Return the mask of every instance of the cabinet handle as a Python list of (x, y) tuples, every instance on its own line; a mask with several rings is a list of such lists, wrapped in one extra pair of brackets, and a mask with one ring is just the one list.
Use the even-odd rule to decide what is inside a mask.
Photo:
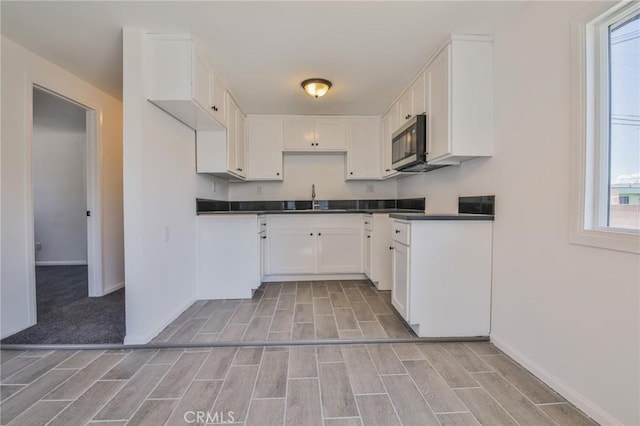
[(236, 170), (241, 172), (244, 170), (242, 168), (237, 168)]
[(371, 236), (369, 235), (367, 235), (367, 238), (371, 238)]
[(260, 237), (263, 239), (264, 239), (268, 238), (265, 236)]
[(386, 172), (390, 172), (392, 170), (388, 169), (385, 169)]
[(364, 221), (365, 225), (370, 223), (366, 221), (365, 222)]
[(215, 105), (211, 107), (213, 108), (212, 109), (217, 112), (218, 110), (218, 109)]
[(321, 236), (323, 234), (319, 233), (318, 232), (318, 236)]
[(391, 250), (395, 249), (391, 246), (391, 247), (388, 248)]
[(275, 174), (278, 176), (280, 176), (280, 173), (278, 172)]
[(350, 171), (350, 175), (353, 175), (355, 173), (351, 172)]
[(401, 232), (400, 230), (395, 230), (396, 235), (397, 234)]
[(313, 236), (313, 233), (310, 233), (310, 236)]

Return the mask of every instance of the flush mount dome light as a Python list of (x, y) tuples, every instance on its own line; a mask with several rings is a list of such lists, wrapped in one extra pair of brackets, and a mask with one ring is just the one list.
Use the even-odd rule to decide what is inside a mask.
[(329, 80), (317, 78), (313, 78), (302, 81), (301, 85), (304, 90), (308, 95), (317, 99), (325, 95), (332, 86), (332, 84)]

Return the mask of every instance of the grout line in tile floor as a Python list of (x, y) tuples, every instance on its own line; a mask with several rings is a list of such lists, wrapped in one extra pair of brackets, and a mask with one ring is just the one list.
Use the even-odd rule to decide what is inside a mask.
[[(285, 391), (283, 397), (273, 398), (255, 398), (256, 387), (259, 379), (261, 370), (265, 368), (265, 352), (264, 348), (260, 354), (260, 359), (252, 386), (251, 391), (251, 395), (245, 406), (247, 411), (245, 413), (246, 417), (245, 424), (250, 420), (249, 415), (257, 400), (282, 400), (284, 405), (283, 417), (283, 421), (286, 421), (288, 409), (287, 402), (292, 396), (289, 387), (289, 380), (316, 380), (318, 388), (317, 398), (320, 400), (313, 402), (319, 405), (321, 411), (319, 421), (325, 422), (329, 417), (324, 418), (325, 408), (322, 402), (323, 389), (320, 383), (320, 365), (328, 363), (321, 363), (319, 356), (320, 346), (317, 346), (313, 352), (315, 366), (318, 373), (317, 377), (303, 378), (291, 378), (292, 356), (292, 347), (287, 348), (288, 353), (286, 359), (287, 364), (286, 373)], [(190, 382), (185, 391), (181, 393), (180, 397), (172, 398), (151, 398), (149, 397), (166, 378), (170, 371), (187, 352), (183, 351), (173, 358), (173, 362), (169, 364), (165, 372), (160, 376), (137, 406), (133, 410), (130, 419), (138, 414), (143, 405), (148, 401), (173, 401), (177, 404), (172, 406), (167, 415), (166, 419), (161, 422), (164, 423), (175, 414), (178, 404), (186, 398), (188, 389), (197, 381), (197, 377), (204, 368), (210, 356), (215, 356), (215, 350), (209, 350), (209, 353), (202, 360), (201, 364), (192, 368), (193, 373), (193, 377)], [(416, 344), (406, 344), (407, 347), (403, 348), (402, 345), (387, 345), (386, 350), (382, 344), (379, 349), (384, 349), (384, 353), (394, 356), (386, 360), (378, 357), (376, 362), (372, 364), (378, 377), (391, 376), (394, 375), (380, 374), (379, 363), (384, 362), (400, 363), (404, 373), (393, 374), (397, 376), (405, 376), (408, 372), (405, 365), (401, 359), (398, 351), (402, 350), (402, 354), (406, 355), (418, 350), (420, 346), (425, 346), (434, 348), (439, 348), (438, 351), (430, 353), (441, 353), (446, 354), (447, 358), (453, 362), (448, 368), (454, 368), (460, 372), (467, 371), (458, 360), (451, 356), (451, 354), (443, 350), (444, 346), (437, 343), (414, 345)], [(393, 412), (397, 419), (401, 420), (400, 414), (389, 394), (389, 390), (382, 380), (382, 385), (385, 392), (366, 394), (356, 394), (353, 386), (353, 382), (356, 372), (348, 363), (344, 352), (347, 346), (337, 346), (338, 352), (336, 353), (343, 358), (340, 364), (344, 364), (346, 369), (348, 381), (348, 390), (353, 396), (355, 403), (355, 409), (357, 409), (358, 416), (336, 417), (332, 417), (332, 419), (352, 419), (364, 422), (365, 413), (363, 413), (361, 404), (358, 397), (370, 395), (370, 396), (377, 395), (384, 396), (389, 399)], [(542, 411), (539, 407), (556, 405), (563, 406), (567, 406), (571, 410), (570, 414), (580, 421), (589, 424), (593, 424), (588, 418), (584, 416), (574, 407), (562, 398), (559, 402), (534, 404), (530, 398), (518, 389), (518, 398), (528, 402), (534, 411), (531, 411), (532, 415), (536, 415), (539, 418), (545, 418), (552, 422), (560, 421), (552, 416), (554, 415)], [(417, 389), (421, 398), (421, 405), (424, 404), (425, 409), (428, 409), (433, 415), (456, 414), (466, 414), (475, 417), (477, 413), (481, 413), (476, 410), (483, 410), (475, 406), (476, 414), (455, 394), (461, 408), (465, 407), (467, 409), (444, 411), (436, 413), (427, 399), (424, 389), (419, 387), (417, 380), (412, 374), (408, 374), (412, 383)], [(454, 388), (459, 391), (466, 389), (470, 390), (474, 389), (478, 390), (481, 389), (488, 394), (492, 401), (495, 401), (495, 407), (500, 410), (501, 414), (505, 419), (515, 417), (510, 410), (517, 410), (517, 407), (506, 405), (500, 402), (501, 397), (496, 397), (496, 394), (492, 393), (490, 388), (486, 388), (482, 385), (477, 387), (466, 387)], [(225, 385), (231, 379), (229, 375), (233, 367), (236, 367), (235, 363), (238, 359), (241, 350), (236, 348), (226, 366), (226, 370), (222, 379), (218, 379), (220, 386), (211, 408), (215, 409), (220, 397), (220, 392)], [(127, 382), (137, 377), (142, 367), (150, 365), (151, 359), (165, 350), (160, 350), (148, 358), (138, 369), (135, 373), (130, 375), (129, 379), (117, 380), (113, 380), (119, 382), (124, 382), (120, 390), (125, 386)], [(419, 360), (425, 362), (424, 366), (428, 366), (444, 381), (441, 368), (436, 368), (427, 355), (424, 359)], [(9, 402), (19, 400), (19, 398), (24, 398), (25, 394), (22, 389), (16, 393), (11, 395), (2, 402), (2, 408)], [(535, 386), (541, 386), (537, 378), (522, 374), (517, 380), (526, 380), (519, 385), (524, 386), (531, 381), (532, 383), (535, 382)], [(118, 390), (114, 395), (102, 404), (92, 408), (94, 417), (103, 408), (120, 392)], [(521, 420), (517, 423), (523, 423), (523, 412), (515, 412), (515, 416)], [(373, 360), (371, 352), (371, 345), (365, 345), (369, 357)], [(83, 394), (78, 396), (75, 400), (65, 400), (57, 402), (71, 403), (76, 400), (82, 398)], [(473, 352), (474, 343), (464, 345), (469, 351)], [(322, 349), (325, 351), (329, 350), (329, 352), (325, 352), (324, 355), (330, 355), (336, 351), (335, 349)], [(77, 372), (70, 377), (77, 377), (78, 374), (83, 374), (81, 367)], [(513, 379), (505, 382), (511, 386), (516, 387)], [(56, 413), (50, 420), (56, 417), (67, 408), (63, 407), (60, 412)], [(521, 367), (514, 363), (518, 371), (526, 372)], [(124, 357), (120, 362), (110, 368), (115, 368), (128, 357)], [(104, 381), (99, 379), (92, 379), (92, 385), (99, 381)], [(477, 343), (477, 347), (482, 347), (487, 346), (487, 344)], [(437, 399), (439, 390), (434, 388), (435, 395)], [(453, 387), (447, 385), (447, 389), (453, 390)], [(331, 363), (338, 364), (334, 358)], [(50, 368), (45, 374), (49, 371), (54, 370), (54, 368)], [(499, 372), (498, 377), (504, 378)], [(127, 356), (129, 356), (135, 351), (131, 351)], [(39, 379), (35, 378), (30, 384)], [(58, 386), (67, 381), (66, 380), (57, 385)], [(476, 373), (480, 375), (489, 373)], [(521, 398), (522, 394), (526, 398)], [(421, 383), (422, 387), (426, 384)], [(417, 397), (419, 394), (413, 394)], [(247, 361), (252, 362), (248, 358)], [(270, 386), (267, 382), (266, 386)], [(430, 391), (429, 395), (433, 395)], [(163, 386), (167, 385), (166, 382)], [(552, 390), (545, 388), (549, 391)], [(510, 359), (506, 357), (508, 361)], [(238, 365), (237, 367), (243, 367)], [(525, 413), (525, 419), (527, 418)], [(274, 380), (270, 378), (269, 380)], [(184, 407), (184, 402), (182, 406)]]
[[(375, 341), (375, 344), (381, 347), (388, 346), (384, 353), (391, 354), (394, 359), (388, 359), (377, 357), (375, 363), (371, 345), (368, 340), (345, 340), (333, 339), (328, 346), (326, 341), (310, 341), (302, 342), (298, 341), (266, 342), (278, 346), (287, 347), (285, 390), (285, 395), (281, 398), (254, 398), (261, 370), (264, 368), (265, 348), (262, 348), (252, 389), (246, 408), (244, 424), (250, 420), (249, 416), (254, 405), (254, 401), (265, 400), (284, 400), (283, 422), (286, 421), (288, 413), (287, 402), (291, 397), (289, 386), (289, 380), (316, 380), (318, 391), (317, 397), (319, 398), (320, 416), (318, 420), (324, 424), (330, 417), (324, 418), (324, 406), (322, 402), (322, 388), (320, 378), (320, 366), (329, 364), (344, 364), (347, 372), (348, 387), (354, 399), (355, 408), (359, 416), (345, 417), (334, 417), (330, 419), (358, 419), (364, 423), (361, 404), (358, 400), (358, 396), (384, 395), (389, 401), (397, 419), (401, 421), (400, 413), (394, 403), (384, 382), (381, 378), (389, 376), (408, 376), (411, 382), (418, 392), (426, 408), (435, 416), (446, 414), (458, 414), (467, 413), (475, 418), (477, 416), (454, 390), (484, 390), (497, 405), (501, 411), (501, 415), (505, 415), (516, 420), (515, 416), (506, 408), (515, 409), (499, 402), (497, 397), (491, 392), (490, 388), (483, 387), (481, 383), (477, 386), (455, 387), (450, 385), (445, 378), (444, 368), (453, 368), (461, 374), (466, 374), (475, 379), (474, 374), (483, 375), (494, 373), (509, 386), (518, 389), (517, 395), (536, 409), (534, 412), (553, 422), (558, 422), (554, 417), (559, 414), (548, 413), (539, 407), (565, 404), (572, 409), (571, 415), (580, 416), (580, 420), (590, 424), (590, 419), (583, 415), (572, 405), (560, 397), (558, 402), (536, 404), (522, 389), (526, 389), (526, 384), (519, 382), (523, 380), (527, 383), (531, 382), (536, 387), (543, 387), (553, 394), (557, 394), (547, 387), (534, 376), (530, 375), (523, 367), (516, 363), (489, 343), (465, 343), (460, 346), (449, 346), (436, 343), (426, 343), (420, 342), (412, 343), (416, 340), (409, 339), (401, 343), (396, 343), (390, 344), (384, 341)], [(169, 411), (167, 417), (163, 422), (167, 422), (172, 416), (182, 400), (186, 397), (188, 391), (195, 382), (199, 381), (198, 376), (207, 364), (207, 360), (215, 354), (215, 349), (204, 346), (195, 346), (191, 349), (201, 349), (201, 351), (194, 351), (190, 352), (183, 349), (175, 356), (171, 362), (163, 363), (168, 366), (166, 370), (148, 392), (137, 407), (132, 411), (130, 419), (138, 413), (146, 401), (178, 401)], [(420, 387), (416, 377), (408, 371), (404, 362), (414, 358), (419, 361), (423, 361), (440, 379), (451, 393), (459, 403), (460, 408), (465, 407), (467, 411), (451, 411), (435, 413), (423, 388)], [(194, 373), (188, 385), (181, 394), (180, 398), (149, 398), (158, 387), (162, 383), (178, 362), (186, 353), (197, 353), (202, 351), (208, 352)], [(371, 360), (374, 369), (382, 384), (383, 393), (356, 394), (353, 387), (353, 383), (355, 371), (350, 367), (344, 352), (346, 345), (364, 345), (367, 355)], [(294, 347), (304, 347), (308, 345), (315, 347), (313, 352), (315, 367), (317, 372), (316, 377), (301, 378), (291, 378), (291, 369), (292, 352)], [(481, 360), (485, 360), (497, 357), (504, 357), (507, 361), (512, 363), (517, 372), (524, 372), (524, 374), (514, 375), (509, 379), (492, 366), (487, 363), (488, 370), (475, 371), (475, 369), (485, 367), (470, 366), (467, 361), (463, 362), (466, 358), (459, 358), (466, 353)], [(33, 379), (17, 392), (8, 396), (2, 403), (0, 407), (24, 397), (24, 390), (32, 383), (41, 378), (51, 370), (77, 370), (72, 375), (56, 385), (52, 390), (62, 385), (72, 378), (83, 374), (84, 367), (75, 369), (67, 368), (56, 368), (76, 354), (82, 353), (77, 351), (71, 353), (62, 360), (38, 377)], [(289, 334), (293, 339), (293, 333), (295, 310), (298, 300), (298, 283), (296, 283), (295, 293), (283, 293), (284, 288), (281, 283), (276, 298), (262, 298), (258, 299), (254, 313), (258, 310), (259, 304), (264, 300), (274, 300), (276, 304), (273, 310), (268, 328), (265, 337), (269, 337), (280, 298), (283, 294), (295, 294), (293, 301), (294, 308), (292, 309), (291, 326)], [(234, 347), (235, 351), (226, 368), (223, 379), (216, 379), (221, 382), (218, 392), (213, 401), (211, 409), (215, 409), (220, 399), (220, 393), (229, 379), (229, 375), (234, 367), (248, 367), (252, 365), (234, 365), (240, 353), (240, 349), (236, 346), (224, 345), (226, 347)], [(160, 349), (153, 354), (139, 367), (137, 371), (128, 378), (123, 380), (95, 379), (89, 387), (99, 381), (109, 381), (124, 382), (121, 388), (108, 400), (94, 412), (93, 417), (112, 400), (129, 381), (135, 378), (142, 368), (147, 365), (161, 365), (156, 363), (150, 364), (152, 359), (162, 353), (166, 349)], [(182, 318), (182, 325), (174, 325), (175, 329), (172, 335), (176, 335), (179, 330), (187, 330), (182, 328), (195, 316), (201, 317), (205, 312), (201, 310), (208, 306), (205, 302), (191, 313), (190, 317)], [(330, 347), (336, 347), (341, 357), (340, 361), (324, 358), (321, 363), (319, 352), (323, 346)], [(383, 362), (399, 363), (402, 369), (402, 373), (381, 374), (379, 366)], [(204, 320), (203, 324), (198, 330), (199, 332), (215, 313), (232, 306), (223, 301), (215, 306), (215, 308), (209, 307), (206, 312), (209, 316), (208, 319), (200, 318)], [(373, 310), (360, 285), (356, 284), (352, 287), (348, 286), (345, 288), (342, 283), (338, 283), (340, 290), (348, 302), (352, 302), (345, 294), (345, 289), (357, 289), (359, 294), (364, 298), (369, 309)], [(316, 314), (316, 306), (313, 302), (314, 282), (304, 288), (311, 292), (311, 312), (315, 321), (316, 316), (324, 316)], [(226, 327), (230, 324), (234, 315), (243, 303), (241, 302), (233, 305), (233, 310), (220, 333), (211, 333), (221, 335)], [(241, 347), (255, 347), (262, 346), (260, 342), (243, 341)], [(449, 363), (440, 365), (431, 361), (433, 356), (441, 357)], [(39, 352), (25, 352), (12, 357), (13, 359), (21, 357), (34, 357), (33, 353)], [(113, 369), (134, 353), (133, 349), (110, 369)], [(334, 283), (330, 292), (327, 285), (327, 294), (339, 294)], [(330, 302), (334, 325), (338, 326), (332, 302)], [(256, 316), (252, 315), (243, 334), (247, 332), (250, 323)], [(464, 354), (451, 350), (457, 347), (462, 348)], [(422, 347), (428, 347), (435, 348), (430, 352), (426, 352)], [(363, 336), (364, 334), (356, 317), (356, 322)], [(51, 419), (55, 418), (67, 408), (65, 407)], [(30, 367), (28, 365), (13, 374), (13, 375)], [(41, 354), (40, 359), (54, 352)], [(202, 333), (196, 332), (191, 339)], [(324, 294), (320, 289), (315, 294)], [(317, 330), (314, 322), (314, 337)], [(63, 402), (72, 402), (76, 400), (63, 400)], [(374, 313), (375, 318), (379, 319), (379, 315)], [(270, 295), (274, 295), (275, 291), (271, 291)], [(352, 308), (350, 313), (355, 316)], [(376, 295), (380, 300), (384, 298)], [(465, 365), (472, 370), (468, 371)], [(264, 293), (266, 289), (262, 291), (261, 297)], [(381, 326), (380, 321), (375, 321)], [(422, 357), (415, 358), (418, 354)], [(433, 392), (439, 392), (436, 388)], [(356, 293), (351, 290), (351, 294)], [(304, 346), (299, 344), (304, 342)], [(492, 351), (496, 353), (487, 353)], [(82, 397), (83, 393), (77, 399)]]

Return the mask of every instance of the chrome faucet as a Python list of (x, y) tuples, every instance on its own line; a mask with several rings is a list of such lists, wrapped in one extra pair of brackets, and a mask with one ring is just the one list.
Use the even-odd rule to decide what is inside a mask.
[(315, 200), (316, 196), (315, 188), (315, 184), (312, 184), (312, 210), (316, 210), (319, 209), (319, 203)]

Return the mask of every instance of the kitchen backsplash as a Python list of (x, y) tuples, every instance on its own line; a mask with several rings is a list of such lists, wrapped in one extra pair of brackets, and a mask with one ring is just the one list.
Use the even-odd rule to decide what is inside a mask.
[[(312, 204), (311, 200), (258, 201), (223, 201), (204, 199), (196, 199), (196, 212), (219, 211), (252, 211), (275, 210), (307, 210), (312, 208)], [(383, 210), (394, 209), (425, 211), (425, 198), (412, 198), (397, 200), (393, 199), (367, 200), (318, 200), (320, 209), (372, 210), (385, 209)]]

